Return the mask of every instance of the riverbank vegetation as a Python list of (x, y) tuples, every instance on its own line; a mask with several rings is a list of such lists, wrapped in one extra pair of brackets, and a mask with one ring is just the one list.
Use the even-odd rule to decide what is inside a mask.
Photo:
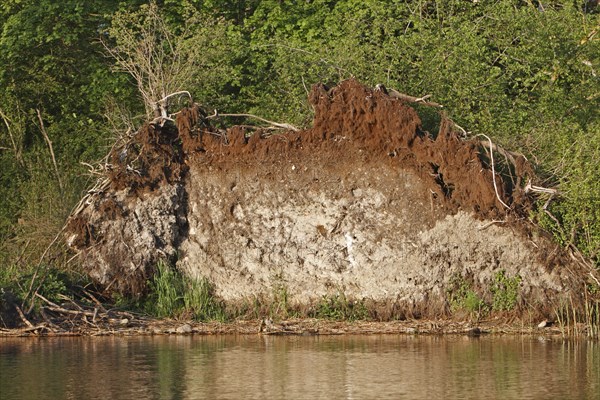
[[(600, 10), (595, 1), (397, 1), (312, 1), (302, 2), (258, 1), (161, 1), (5, 0), (0, 7), (0, 271), (0, 308), (15, 302), (26, 317), (44, 304), (40, 296), (54, 302), (89, 283), (64, 245), (61, 233), (65, 220), (95, 178), (88, 168), (104, 157), (116, 140), (133, 132), (154, 113), (154, 103), (174, 92), (187, 90), (198, 104), (223, 113), (249, 113), (299, 126), (310, 125), (312, 112), (306, 99), (309, 86), (316, 82), (335, 83), (352, 76), (371, 86), (380, 84), (418, 96), (429, 95), (470, 137), (482, 133), (534, 161), (547, 186), (557, 189), (557, 195), (540, 195), (538, 209), (529, 216), (591, 268), (600, 268)], [(225, 319), (225, 310), (210, 294), (210, 283), (174, 282), (168, 268), (158, 266), (159, 275), (150, 283), (146, 312), (160, 317), (184, 311), (198, 319)], [(502, 313), (513, 304), (514, 277), (498, 276), (494, 300), (487, 303), (461, 281), (450, 308), (480, 314), (488, 307)], [(315, 312), (322, 317), (365, 318), (364, 306), (339, 297), (323, 300)], [(557, 319), (563, 322), (594, 321), (598, 327), (598, 304), (590, 301), (588, 315), (572, 315), (567, 304)], [(423, 109), (424, 127), (433, 131), (438, 117)], [(223, 123), (253, 123), (236, 117)], [(132, 305), (141, 299), (112, 299)], [(600, 291), (600, 286), (592, 282), (588, 292)]]

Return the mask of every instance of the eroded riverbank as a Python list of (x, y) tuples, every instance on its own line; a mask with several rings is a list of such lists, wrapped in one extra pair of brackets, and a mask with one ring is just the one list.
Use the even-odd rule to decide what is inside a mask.
[(478, 137), (468, 138), (442, 114), (435, 132), (426, 131), (416, 109), (383, 87), (372, 89), (350, 79), (332, 88), (315, 84), (308, 98), (315, 111), (312, 128), (276, 132), (239, 126), (217, 129), (218, 114), (210, 116), (199, 105), (180, 111), (175, 122), (161, 121), (145, 124), (129, 141), (114, 146), (104, 182), (88, 195), (70, 218), (66, 236), (89, 276), (110, 291), (135, 298), (143, 295), (163, 262), (178, 273), (210, 288), (210, 295), (227, 305), (281, 302), (299, 308), (319, 307), (323, 302), (364, 303), (372, 320), (438, 319), (453, 316), (457, 311), (495, 316), (508, 312), (514, 316), (545, 320), (574, 310), (579, 321), (596, 299), (589, 288), (598, 273), (571, 251), (556, 244), (532, 219), (537, 194), (530, 189), (541, 182), (527, 158)]

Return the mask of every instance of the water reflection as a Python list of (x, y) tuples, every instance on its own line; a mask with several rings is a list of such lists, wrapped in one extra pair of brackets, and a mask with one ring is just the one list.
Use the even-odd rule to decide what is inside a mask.
[(279, 337), (258, 336), (182, 336), (176, 337), (21, 339), (0, 338), (0, 399), (220, 399), (255, 398), (267, 399), (342, 398), (350, 399), (375, 398), (501, 398), (505, 399), (548, 398), (596, 398), (600, 392), (600, 353), (598, 342), (548, 341), (533, 338), (495, 337), (470, 338), (462, 337), (381, 336)]

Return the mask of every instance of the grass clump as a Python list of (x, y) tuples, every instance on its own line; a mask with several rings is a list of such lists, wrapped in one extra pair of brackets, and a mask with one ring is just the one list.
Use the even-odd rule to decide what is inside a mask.
[(561, 330), (563, 336), (576, 336), (583, 335), (592, 339), (596, 339), (600, 338), (600, 285), (595, 282), (586, 285), (584, 292), (584, 301), (583, 306), (579, 307), (573, 298), (568, 299), (562, 299), (555, 311), (556, 322)]
[(282, 318), (299, 317), (300, 313), (293, 307), (290, 302), (288, 288), (284, 285), (280, 285), (275, 288), (273, 292), (273, 300), (269, 307), (269, 314), (271, 318)]
[(156, 272), (149, 284), (150, 292), (145, 300), (143, 308), (148, 313), (157, 317), (188, 317), (198, 320), (225, 320), (225, 312), (222, 303), (215, 298), (213, 291), (213, 287), (205, 277), (199, 280), (186, 277), (165, 262), (159, 261)]
[(332, 296), (323, 296), (313, 312), (313, 317), (326, 319), (352, 321), (361, 320), (365, 320), (369, 318), (369, 313), (368, 309), (363, 301), (354, 301), (347, 298), (344, 293), (339, 293)]
[(478, 318), (489, 311), (489, 307), (485, 302), (473, 288), (471, 284), (463, 277), (457, 274), (452, 277), (448, 291), (448, 295), (451, 311), (456, 312), (461, 310), (467, 312), (472, 316), (477, 316)]

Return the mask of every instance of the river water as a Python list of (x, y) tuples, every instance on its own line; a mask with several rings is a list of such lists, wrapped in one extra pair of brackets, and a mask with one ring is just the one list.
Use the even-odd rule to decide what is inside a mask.
[(600, 347), (598, 342), (553, 340), (531, 337), (489, 337), (372, 335), (358, 336), (295, 336), (283, 337), (251, 335), (225, 335), (219, 336), (92, 337), (78, 338), (0, 338), (0, 399), (283, 399), (526, 399), (600, 399)]

